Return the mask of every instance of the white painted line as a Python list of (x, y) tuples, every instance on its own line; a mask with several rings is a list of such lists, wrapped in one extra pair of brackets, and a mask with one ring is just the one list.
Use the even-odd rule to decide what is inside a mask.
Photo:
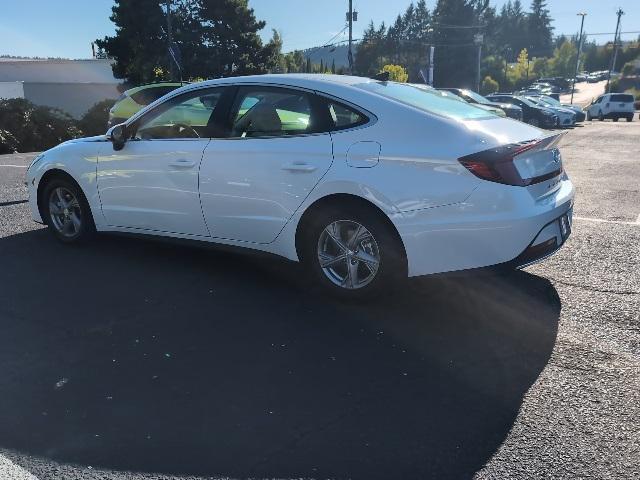
[(637, 222), (625, 221), (619, 221), (602, 219), (585, 217), (575, 216), (571, 217), (575, 220), (588, 221), (588, 222), (605, 223), (613, 224), (626, 225), (639, 226), (640, 222), (636, 221)]
[(20, 165), (4, 164), (0, 164), (0, 167), (5, 167), (22, 168), (28, 168), (28, 165)]
[(21, 467), (17, 465), (7, 458), (0, 453), (0, 478), (10, 480), (38, 480), (38, 478), (26, 470)]
[(639, 214), (636, 220), (636, 223), (639, 224), (640, 224), (640, 214)]

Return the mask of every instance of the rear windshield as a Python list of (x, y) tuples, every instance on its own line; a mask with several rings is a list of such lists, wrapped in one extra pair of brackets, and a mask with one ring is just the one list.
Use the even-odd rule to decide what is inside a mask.
[(634, 102), (634, 98), (632, 95), (626, 94), (612, 94), (610, 100), (612, 102)]
[(448, 98), (442, 95), (437, 91), (432, 91), (409, 85), (391, 82), (370, 82), (357, 85), (360, 88), (403, 103), (427, 112), (436, 114), (459, 120), (486, 118), (495, 118), (495, 116), (485, 110), (479, 108), (457, 99)]

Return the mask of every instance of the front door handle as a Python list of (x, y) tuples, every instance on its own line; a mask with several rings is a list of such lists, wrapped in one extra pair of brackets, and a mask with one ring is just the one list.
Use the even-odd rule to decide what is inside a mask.
[(302, 162), (295, 162), (287, 164), (282, 166), (282, 170), (294, 172), (305, 172), (309, 173), (315, 171), (318, 167)]
[(177, 168), (191, 168), (195, 166), (196, 162), (191, 160), (183, 159), (179, 159), (169, 163), (169, 166)]

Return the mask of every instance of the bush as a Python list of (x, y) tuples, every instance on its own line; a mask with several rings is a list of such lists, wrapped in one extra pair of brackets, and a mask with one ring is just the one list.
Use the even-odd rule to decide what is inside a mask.
[(91, 136), (102, 135), (106, 132), (109, 113), (109, 109), (115, 104), (115, 100), (107, 99), (93, 105), (78, 122), (78, 126), (85, 136)]
[(401, 83), (407, 82), (408, 78), (408, 74), (405, 68), (400, 65), (387, 64), (382, 67), (382, 72), (389, 72), (389, 80), (399, 82), (403, 82)]
[(610, 80), (610, 87), (609, 89), (610, 93), (621, 93), (620, 83), (618, 78), (616, 78)]
[(630, 76), (635, 74), (637, 69), (634, 62), (627, 62), (623, 67), (621, 72), (623, 77), (624, 76)]
[(499, 85), (497, 81), (493, 80), (490, 76), (486, 76), (483, 81), (481, 87), (481, 94), (485, 95), (497, 92), (499, 89)]
[(67, 114), (60, 110), (42, 106), (37, 106), (25, 99), (0, 99), (0, 149), (8, 151), (29, 152), (46, 150), (64, 141), (81, 136), (81, 132), (76, 125), (75, 121)]
[(17, 152), (18, 148), (18, 142), (14, 135), (10, 132), (6, 130), (0, 129), (0, 154), (6, 154), (13, 153)]

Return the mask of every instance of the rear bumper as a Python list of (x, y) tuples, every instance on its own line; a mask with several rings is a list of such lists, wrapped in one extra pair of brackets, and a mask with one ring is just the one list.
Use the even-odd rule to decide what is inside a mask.
[[(404, 243), (408, 262), (409, 276), (416, 276), (486, 267), (511, 262), (514, 266), (521, 267), (550, 255), (565, 242), (557, 240), (555, 247), (552, 242), (546, 243), (559, 231), (550, 226), (571, 209), (574, 197), (574, 187), (565, 175), (553, 192), (536, 199), (527, 188), (506, 186), (483, 182), (464, 203), (404, 213), (393, 220)], [(546, 188), (554, 182), (550, 181), (539, 184), (540, 188)]]

